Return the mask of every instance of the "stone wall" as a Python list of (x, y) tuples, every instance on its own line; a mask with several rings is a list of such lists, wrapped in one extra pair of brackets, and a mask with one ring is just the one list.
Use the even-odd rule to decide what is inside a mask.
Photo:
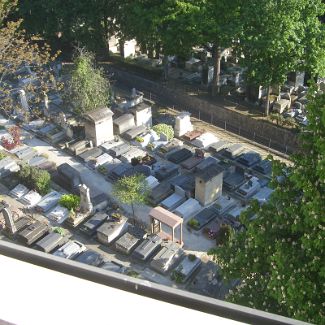
[(146, 93), (146, 97), (151, 97), (167, 105), (173, 106), (177, 110), (181, 111), (183, 110), (191, 112), (193, 116), (202, 120), (249, 139), (278, 151), (289, 154), (296, 151), (298, 147), (297, 136), (297, 132), (274, 125), (266, 121), (257, 120), (250, 117), (217, 105), (196, 97), (188, 95), (183, 92), (165, 87), (160, 84), (154, 82), (126, 72), (111, 68), (111, 70), (114, 74), (115, 79), (130, 88), (134, 87)]

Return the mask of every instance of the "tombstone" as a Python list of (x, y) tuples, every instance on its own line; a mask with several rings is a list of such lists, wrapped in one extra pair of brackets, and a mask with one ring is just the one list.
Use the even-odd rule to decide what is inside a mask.
[(5, 225), (5, 229), (10, 235), (14, 235), (17, 231), (12, 214), (9, 208), (10, 207), (5, 207), (2, 209), (3, 217), (4, 215)]
[(85, 135), (87, 139), (93, 142), (94, 146), (99, 146), (104, 143), (113, 139), (114, 138), (113, 131), (113, 118), (112, 120), (113, 113), (110, 109), (106, 107), (101, 108), (97, 109), (86, 114), (85, 115)]
[(73, 129), (69, 126), (66, 128), (66, 135), (69, 139), (73, 139), (74, 137)]
[(131, 98), (136, 98), (137, 94), (136, 88), (132, 88), (131, 93)]
[(24, 110), (25, 111), (29, 111), (29, 106), (27, 100), (25, 91), (22, 89), (21, 89), (17, 92), (19, 92), (19, 96), (21, 105)]
[(175, 132), (175, 136), (180, 137), (184, 135), (184, 134), (188, 132), (193, 131), (193, 127), (190, 118), (190, 113), (188, 112), (182, 112), (176, 117), (175, 122), (175, 126), (174, 130)]
[(208, 205), (217, 199), (222, 195), (223, 175), (223, 170), (220, 166), (212, 165), (196, 176), (195, 183), (195, 198), (204, 206)]
[(58, 119), (59, 123), (59, 125), (63, 128), (65, 128), (67, 124), (66, 115), (62, 112), (60, 112), (59, 115)]
[(160, 134), (160, 141), (168, 142), (168, 138), (162, 131)]
[(46, 92), (43, 91), (44, 101), (44, 115), (47, 117), (51, 116), (50, 115), (49, 106), (49, 102), (48, 97), (46, 93)]
[(294, 86), (295, 88), (304, 85), (305, 72), (300, 72), (296, 71), (298, 72), (293, 72), (288, 74), (288, 84)]
[(80, 192), (80, 212), (83, 213), (89, 213), (92, 211), (93, 207), (92, 203), (90, 199), (90, 195), (89, 188), (84, 184), (83, 184), (79, 186)]

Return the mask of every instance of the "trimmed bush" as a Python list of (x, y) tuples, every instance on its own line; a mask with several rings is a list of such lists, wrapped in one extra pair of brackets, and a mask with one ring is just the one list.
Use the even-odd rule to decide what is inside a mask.
[(165, 134), (169, 141), (173, 139), (174, 137), (174, 131), (172, 127), (172, 126), (165, 124), (161, 123), (161, 124), (154, 125), (152, 128), (159, 136), (161, 133)]
[(62, 195), (59, 201), (59, 204), (63, 207), (67, 208), (70, 211), (75, 210), (79, 207), (80, 203), (80, 197), (76, 195), (72, 194), (64, 194), (66, 195)]

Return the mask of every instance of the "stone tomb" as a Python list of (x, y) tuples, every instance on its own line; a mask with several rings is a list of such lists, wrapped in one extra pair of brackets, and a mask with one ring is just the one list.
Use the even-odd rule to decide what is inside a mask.
[(160, 164), (155, 164), (154, 169), (155, 177), (160, 181), (166, 180), (166, 179), (174, 176), (178, 174), (179, 167), (177, 165), (170, 163), (164, 163), (166, 164), (158, 165)]
[(203, 132), (198, 130), (194, 130), (192, 131), (186, 132), (183, 137), (184, 137), (185, 140), (190, 142), (194, 140), (203, 134)]
[(119, 159), (123, 162), (131, 162), (132, 158), (136, 158), (139, 157), (143, 158), (147, 153), (145, 151), (135, 147), (133, 147), (127, 152), (121, 155)]
[(85, 133), (86, 139), (90, 140), (95, 146), (99, 146), (104, 143), (112, 139), (113, 139), (113, 121), (112, 119), (113, 113), (108, 107), (105, 107), (94, 110), (84, 115), (85, 121)]
[(192, 156), (192, 152), (188, 149), (184, 148), (181, 149), (176, 151), (168, 155), (168, 160), (176, 164), (178, 164), (191, 157)]
[(11, 174), (11, 173), (19, 171), (20, 168), (16, 161), (9, 157), (5, 157), (4, 159), (0, 160), (0, 178), (5, 177)]
[(20, 159), (24, 161), (28, 161), (37, 155), (37, 151), (30, 147), (26, 147), (24, 148), (19, 150), (15, 152), (15, 155)]
[(149, 196), (149, 200), (152, 205), (155, 206), (157, 205), (163, 200), (172, 194), (173, 192), (171, 185), (167, 182), (162, 182), (157, 186), (153, 188)]
[(269, 199), (271, 195), (274, 191), (274, 190), (268, 187), (265, 187), (261, 189), (251, 198), (256, 200), (260, 203), (258, 204), (263, 204), (267, 202)]
[(129, 130), (135, 127), (134, 116), (131, 114), (123, 114), (123, 115), (119, 117), (113, 121), (114, 129), (114, 134), (120, 135)]
[(230, 191), (234, 191), (244, 183), (245, 183), (245, 174), (243, 169), (239, 167), (234, 167), (230, 172), (228, 176), (224, 178), (223, 183), (224, 186), (226, 190)]
[(91, 160), (91, 159), (95, 159), (101, 155), (102, 155), (103, 151), (99, 148), (95, 147), (96, 148), (92, 148), (84, 152), (77, 156), (85, 162), (87, 162)]
[(125, 143), (123, 143), (119, 145), (114, 147), (109, 150), (109, 154), (113, 157), (119, 157), (123, 154), (127, 153), (130, 149), (131, 148), (129, 144)]
[(220, 166), (212, 165), (196, 175), (195, 184), (195, 198), (199, 201), (201, 205), (205, 206), (211, 203), (217, 199), (222, 195), (223, 175), (223, 170)]
[(219, 159), (218, 159), (214, 157), (210, 156), (210, 157), (205, 158), (196, 166), (195, 171), (198, 173), (202, 172), (209, 167), (214, 165), (214, 166), (218, 165)]
[(223, 150), (222, 155), (227, 158), (232, 159), (234, 159), (240, 155), (246, 149), (240, 144), (234, 144)]
[(231, 209), (237, 205), (235, 204), (237, 204), (235, 200), (229, 196), (223, 196), (223, 195), (219, 197), (213, 205), (213, 208), (216, 212), (218, 216), (221, 216)]
[(184, 190), (186, 197), (194, 197), (195, 191), (195, 176), (191, 173), (187, 174), (184, 174), (173, 177), (169, 182), (174, 190), (177, 187), (182, 188), (180, 189)]
[(208, 150), (214, 153), (216, 153), (222, 150), (223, 149), (224, 149), (230, 144), (226, 141), (220, 140), (222, 141), (220, 141), (210, 144)]
[(180, 216), (181, 217), (185, 220), (187, 220), (197, 213), (201, 210), (202, 210), (202, 207), (198, 201), (192, 198), (189, 198), (183, 203), (174, 210), (174, 212), (175, 214)]
[(113, 218), (111, 217), (107, 220), (97, 229), (97, 238), (99, 242), (105, 245), (109, 245), (111, 243), (117, 238), (124, 234), (127, 230), (128, 226), (126, 217), (122, 216), (120, 217), (122, 218)]
[(95, 169), (104, 164), (112, 162), (113, 160), (112, 156), (111, 156), (107, 153), (105, 153), (95, 158), (90, 159), (87, 164), (90, 168)]
[(273, 107), (273, 111), (277, 112), (281, 114), (285, 111), (285, 110), (290, 108), (291, 101), (286, 99), (281, 99), (275, 102), (274, 101)]
[(145, 132), (146, 132), (146, 127), (142, 125), (138, 126), (137, 126), (125, 132), (123, 135), (126, 140), (130, 141), (134, 139), (138, 136), (139, 136)]
[(152, 127), (152, 113), (151, 106), (147, 105), (147, 104), (143, 102), (138, 104), (129, 110), (134, 116), (136, 126), (144, 126), (150, 128)]
[(110, 149), (111, 149), (115, 147), (124, 143), (126, 143), (122, 139), (116, 136), (114, 136), (116, 137), (112, 140), (106, 142), (101, 145), (100, 147), (104, 152), (109, 153)]
[(155, 254), (160, 247), (162, 240), (158, 235), (153, 234), (144, 239), (140, 245), (134, 250), (133, 255), (136, 258), (144, 261), (148, 259), (154, 254)]
[(195, 220), (196, 222), (197, 223), (190, 226), (197, 230), (203, 229), (202, 228), (211, 221), (218, 216), (218, 214), (213, 207), (209, 207), (204, 209), (195, 215), (191, 220)]
[(21, 198), (29, 192), (29, 189), (27, 187), (22, 184), (18, 184), (15, 188), (10, 191), (10, 196), (12, 196), (14, 198), (19, 199)]
[(261, 155), (258, 153), (253, 151), (249, 151), (239, 156), (238, 160), (236, 161), (247, 167), (251, 167), (257, 164), (261, 161)]
[(48, 161), (49, 160), (44, 157), (40, 156), (36, 156), (29, 160), (28, 164), (31, 166), (38, 167), (48, 162)]
[(128, 170), (132, 169), (132, 165), (129, 163), (119, 163), (121, 164), (117, 164), (110, 172), (109, 170), (107, 176), (110, 180), (115, 181), (125, 176)]
[(128, 231), (119, 238), (115, 243), (115, 249), (120, 252), (127, 255), (131, 253), (138, 245), (141, 241), (147, 237), (147, 233), (143, 230), (135, 226), (128, 226)]
[(180, 259), (183, 255), (183, 250), (182, 250), (180, 245), (174, 242), (168, 241), (163, 243), (162, 242), (160, 251), (154, 256), (150, 264), (150, 267), (156, 271), (162, 274), (166, 274)]
[(176, 117), (175, 122), (174, 132), (176, 137), (180, 137), (184, 135), (186, 133), (190, 131), (193, 131), (193, 126), (190, 119), (190, 113), (186, 112), (182, 112)]
[(146, 177), (146, 180), (149, 188), (152, 189), (159, 185), (159, 181), (154, 176), (150, 175), (151, 176)]
[(200, 148), (206, 148), (215, 143), (219, 141), (219, 138), (217, 137), (213, 134), (209, 132), (206, 132), (201, 135), (194, 140), (192, 141), (192, 145), (197, 147)]
[(17, 238), (26, 245), (30, 246), (34, 243), (39, 239), (49, 232), (49, 228), (48, 225), (38, 221), (36, 221), (18, 233)]
[(181, 140), (177, 139), (174, 138), (173, 140), (166, 144), (159, 147), (158, 153), (163, 157), (176, 151), (181, 149), (183, 147), (183, 143)]
[(163, 200), (160, 205), (164, 208), (170, 211), (172, 211), (173, 210), (186, 201), (186, 198), (184, 190), (177, 186), (175, 188), (175, 192), (170, 196)]
[(31, 190), (20, 199), (20, 202), (29, 207), (32, 207), (36, 205), (42, 198), (40, 194), (35, 191)]
[(42, 239), (38, 241), (35, 245), (36, 248), (46, 253), (49, 253), (57, 249), (66, 243), (67, 239), (63, 237), (59, 234), (55, 232), (52, 232), (47, 235)]
[(190, 254), (191, 255), (186, 255), (174, 271), (173, 271), (175, 275), (179, 275), (181, 282), (184, 283), (197, 271), (201, 264), (202, 263), (200, 258), (199, 258), (194, 255)]
[(38, 202), (35, 208), (36, 210), (37, 211), (41, 213), (47, 213), (48, 211), (56, 206), (62, 195), (59, 193), (55, 191), (52, 191), (44, 196), (41, 200), (42, 201)]
[(86, 222), (82, 224), (79, 228), (80, 231), (87, 235), (92, 236), (96, 234), (98, 228), (109, 218), (109, 214), (105, 212), (98, 212), (93, 216)]
[(256, 177), (251, 177), (251, 178), (238, 188), (235, 193), (239, 196), (244, 199), (247, 199), (254, 195), (260, 188), (261, 186), (258, 178)]
[(264, 175), (268, 175), (271, 174), (272, 170), (272, 164), (270, 160), (264, 159), (266, 160), (263, 160), (253, 167), (254, 170)]
[(69, 216), (69, 210), (66, 208), (59, 205), (58, 205), (48, 213), (47, 216), (48, 219), (57, 224), (62, 224)]

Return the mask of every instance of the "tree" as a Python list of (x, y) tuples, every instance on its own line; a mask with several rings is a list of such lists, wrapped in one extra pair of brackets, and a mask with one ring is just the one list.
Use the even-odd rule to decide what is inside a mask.
[[(269, 202), (261, 206), (255, 200), (251, 205), (241, 216), (241, 220), (246, 226), (246, 230), (239, 232), (223, 247), (219, 247), (214, 250), (215, 257), (222, 268), (223, 274), (226, 279), (241, 279), (241, 285), (234, 289), (227, 300), (271, 312), (281, 314), (312, 323), (324, 324), (323, 287), (325, 282), (324, 263), (325, 239), (324, 241), (325, 209), (325, 94), (311, 96), (308, 108), (308, 116), (309, 124), (301, 133), (301, 151), (292, 157), (293, 166), (289, 167), (279, 162), (273, 161), (273, 178), (272, 183), (275, 190)], [(257, 217), (252, 220), (248, 219), (253, 213)]]
[(165, 124), (163, 123), (159, 123), (161, 124), (157, 124), (152, 127), (152, 130), (156, 132), (159, 137), (162, 132), (166, 136), (169, 141), (173, 139), (174, 137), (174, 131), (172, 126), (170, 125)]
[(239, 21), (241, 33), (239, 39), (238, 47), (242, 55), (241, 59), (242, 63), (247, 69), (247, 81), (255, 85), (261, 85), (267, 87), (267, 98), (265, 110), (265, 114), (269, 115), (269, 106), (270, 86), (281, 85), (286, 81), (288, 73), (295, 71), (309, 71), (312, 76), (325, 73), (324, 65), (325, 59), (325, 46), (324, 28), (321, 24), (318, 18), (324, 13), (324, 5), (321, 0), (249, 0), (242, 3), (240, 11), (240, 19)]
[(238, 24), (239, 18), (239, 6), (240, 2), (236, 0), (231, 1), (225, 0), (208, 0), (202, 11), (201, 25), (200, 27), (204, 36), (204, 41), (205, 45), (209, 43), (208, 49), (212, 52), (212, 57), (214, 64), (214, 71), (211, 92), (212, 96), (220, 92), (220, 83), (221, 61), (223, 55), (223, 51), (227, 48), (233, 46), (234, 42), (238, 40), (239, 32)]
[(74, 59), (74, 68), (72, 72), (71, 80), (68, 82), (67, 89), (65, 96), (66, 101), (72, 105), (77, 113), (81, 114), (102, 107), (108, 106), (110, 102), (110, 85), (108, 79), (105, 78), (103, 70), (95, 67), (94, 55), (84, 49), (78, 49)]
[(39, 192), (42, 196), (48, 193), (50, 189), (51, 176), (50, 175), (46, 170), (42, 170), (36, 167), (31, 166), (24, 164), (18, 173), (18, 177), (21, 183), (23, 184), (27, 187)]
[(63, 195), (62, 195), (59, 201), (59, 203), (61, 206), (66, 208), (71, 211), (71, 210), (75, 210), (74, 211), (79, 207), (80, 203), (80, 197), (76, 195), (72, 194), (65, 194)]
[[(30, 102), (30, 106), (35, 105), (39, 105), (43, 97), (43, 91), (47, 92), (51, 88), (56, 89), (58, 85), (54, 82), (54, 78), (49, 68), (48, 64), (57, 58), (58, 53), (52, 56), (49, 47), (34, 36), (30, 38), (26, 37), (25, 31), (22, 28), (22, 20), (12, 21), (10, 19), (17, 3), (13, 1), (0, 0), (0, 26), (1, 30), (0, 39), (0, 90), (1, 106), (9, 115), (12, 111), (14, 102), (14, 88), (18, 87), (23, 88), (28, 94), (28, 98)], [(32, 81), (24, 85), (19, 85), (19, 82), (22, 77), (20, 70), (24, 70), (24, 68), (27, 70), (32, 69)]]
[(113, 189), (113, 194), (121, 203), (131, 205), (133, 216), (135, 218), (134, 207), (135, 204), (142, 204), (146, 203), (149, 193), (149, 189), (148, 184), (143, 174), (137, 174), (135, 175), (121, 178), (114, 184)]

